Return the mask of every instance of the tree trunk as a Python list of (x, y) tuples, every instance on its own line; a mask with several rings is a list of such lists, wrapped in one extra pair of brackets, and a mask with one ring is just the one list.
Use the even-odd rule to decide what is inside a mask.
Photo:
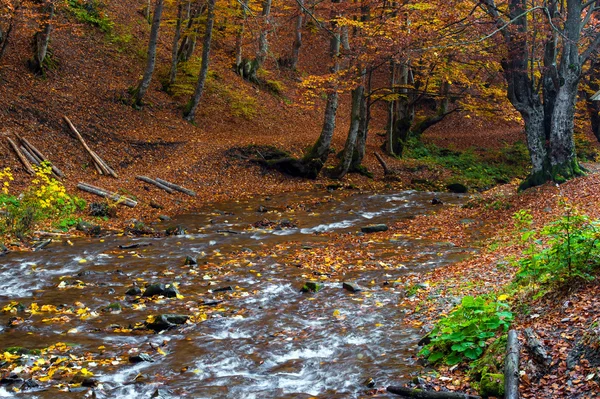
[(583, 175), (577, 160), (573, 136), (574, 126), (574, 117), (578, 85), (578, 77), (572, 75), (567, 78), (565, 83), (559, 89), (555, 102), (551, 121), (550, 144), (550, 163), (553, 181), (561, 182), (576, 176)]
[(358, 135), (361, 122), (361, 105), (364, 93), (364, 86), (361, 85), (352, 90), (352, 106), (350, 118), (351, 118), (347, 139), (340, 163), (333, 175), (338, 179), (343, 178), (350, 169), (354, 155)]
[[(590, 100), (589, 94), (586, 99), (586, 104), (588, 115), (589, 115), (592, 129), (592, 131), (597, 140), (600, 142), (600, 101), (594, 101)], [(600, 91), (600, 63), (593, 60), (590, 70), (590, 76), (588, 84), (589, 87), (592, 92), (596, 93)]]
[(44, 73), (44, 62), (47, 56), (49, 42), (52, 29), (52, 20), (54, 16), (55, 9), (55, 5), (52, 0), (48, 0), (42, 7), (42, 14), (45, 14), (45, 20), (41, 30), (35, 34), (35, 51), (32, 66), (34, 71)]
[[(361, 165), (366, 152), (366, 144), (368, 133), (370, 118), (370, 112), (367, 98), (363, 93), (360, 104), (360, 121), (356, 145), (352, 162), (351, 171), (363, 173), (367, 170)], [(368, 93), (370, 90), (370, 82), (367, 89)]]
[(164, 4), (164, 0), (156, 0), (149, 42), (147, 59), (147, 63), (142, 80), (139, 85), (134, 94), (134, 99), (133, 103), (138, 106), (141, 105), (142, 100), (149, 87), (155, 66), (156, 58), (156, 51), (161, 18)]
[(183, 15), (183, 4), (180, 0), (177, 5), (177, 15), (172, 51), (172, 57), (170, 73), (169, 81), (169, 85), (173, 85), (175, 83), (176, 79), (178, 60), (178, 47), (181, 34), (181, 28)]
[(302, 43), (302, 34), (303, 16), (304, 10), (303, 8), (304, 4), (304, 0), (298, 0), (298, 16), (296, 17), (295, 36), (292, 48), (292, 53), (290, 61), (290, 69), (296, 70), (299, 57), (300, 50)]
[(241, 19), (236, 37), (236, 56), (235, 61), (236, 71), (240, 74), (240, 68), (242, 64), (243, 60), (243, 38), (245, 30), (245, 25), (247, 17), (248, 0), (243, 0), (241, 4)]
[[(338, 94), (337, 87), (333, 87), (331, 92), (328, 94), (324, 117), (324, 121), (321, 133), (317, 141), (308, 154), (304, 158), (305, 163), (315, 160), (320, 163), (320, 169), (324, 165), (328, 157), (332, 138), (335, 129), (337, 108), (338, 108)], [(335, 75), (339, 70), (340, 38), (339, 30), (331, 34), (330, 43), (330, 53), (334, 63), (331, 72)]]
[(262, 67), (266, 59), (268, 52), (268, 34), (270, 27), (270, 16), (272, 0), (264, 0), (262, 7), (263, 26), (259, 34), (258, 49), (249, 74), (248, 79), (253, 82), (258, 82), (258, 78), (257, 73)]
[[(388, 107), (388, 114), (386, 144), (386, 153), (392, 156), (395, 156), (393, 143), (395, 120), (395, 113), (394, 106), (396, 102), (395, 100), (390, 100)], [(392, 59), (390, 62), (390, 92), (391, 94), (395, 93), (395, 87), (396, 83), (395, 78), (396, 64)]]
[(188, 109), (184, 116), (186, 120), (193, 122), (195, 118), (195, 114), (201, 97), (203, 93), (207, 75), (209, 63), (210, 50), (215, 14), (215, 0), (208, 0), (208, 12), (203, 46), (201, 68), (195, 92), (188, 106)]
[(415, 113), (415, 107), (408, 89), (410, 68), (407, 62), (405, 62), (401, 65), (400, 74), (400, 83), (402, 86), (399, 91), (400, 97), (396, 103), (396, 112), (392, 142), (393, 153), (398, 157), (402, 157), (405, 146), (410, 134), (410, 131), (414, 121)]
[(179, 62), (185, 62), (189, 60), (193, 54), (195, 48), (198, 30), (197, 20), (204, 10), (204, 6), (197, 3), (192, 8), (192, 2), (190, 1), (186, 10), (187, 16), (187, 21), (186, 28), (184, 32), (184, 36), (178, 51), (178, 55), (177, 55)]

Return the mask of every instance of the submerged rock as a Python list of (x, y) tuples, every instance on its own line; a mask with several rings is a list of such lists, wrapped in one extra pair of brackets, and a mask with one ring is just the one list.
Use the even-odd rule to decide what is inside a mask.
[(443, 201), (442, 201), (436, 197), (434, 197), (431, 202), (432, 205), (442, 205), (444, 204)]
[(323, 284), (313, 281), (307, 281), (302, 288), (301, 291), (306, 293), (307, 292), (317, 292), (319, 291), (324, 287)]
[(175, 226), (171, 226), (166, 229), (166, 235), (171, 236), (169, 235), (173, 235), (178, 236), (187, 234), (187, 229), (182, 225), (177, 225)]
[(156, 316), (152, 322), (146, 323), (146, 327), (157, 332), (163, 331), (186, 323), (190, 316), (179, 314), (161, 314), (163, 315)]
[(133, 363), (148, 362), (154, 362), (153, 358), (147, 354), (145, 353), (139, 353), (141, 354), (130, 356), (129, 358), (129, 362)]
[(356, 292), (365, 291), (366, 289), (358, 284), (354, 282), (343, 282), (342, 287), (347, 290), (351, 292)]
[(118, 312), (122, 311), (122, 306), (118, 301), (107, 306), (103, 309), (106, 312)]
[(176, 287), (172, 284), (153, 283), (147, 287), (143, 294), (144, 297), (161, 296), (171, 298), (176, 297), (180, 294)]
[(125, 294), (131, 296), (135, 296), (143, 294), (140, 288), (136, 286), (131, 286), (126, 292)]
[(388, 230), (389, 229), (387, 225), (383, 224), (374, 224), (372, 225), (363, 226), (360, 230), (364, 233), (368, 233), (383, 232)]
[(186, 256), (184, 263), (184, 265), (196, 265), (198, 264), (196, 258), (193, 257), (188, 255), (189, 256)]

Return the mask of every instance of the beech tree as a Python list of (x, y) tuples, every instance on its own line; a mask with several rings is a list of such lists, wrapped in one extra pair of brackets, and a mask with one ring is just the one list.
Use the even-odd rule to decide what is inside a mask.
[(50, 34), (53, 28), (52, 23), (55, 12), (55, 4), (53, 0), (41, 0), (41, 9), (40, 14), (43, 21), (38, 32), (36, 32), (34, 39), (34, 54), (30, 64), (32, 70), (38, 73), (44, 73), (46, 57), (47, 57), (50, 38)]
[(550, 181), (561, 182), (584, 173), (577, 160), (573, 137), (575, 107), (583, 66), (600, 44), (600, 31), (597, 17), (598, 1), (565, 0), (561, 1), (555, 0), (537, 1), (509, 0), (498, 2), (494, 0), (483, 0), (477, 3), (492, 20), (502, 37), (503, 55), (501, 63), (503, 74), (507, 83), (507, 95), (510, 102), (523, 118), (532, 168), (529, 177), (520, 185), (523, 189)]
[(150, 84), (155, 67), (156, 61), (156, 51), (159, 31), (164, 4), (164, 0), (156, 0), (154, 10), (147, 55), (147, 64), (142, 79), (133, 94), (133, 104), (139, 107), (142, 103), (142, 100)]
[(184, 114), (184, 118), (189, 121), (193, 122), (195, 118), (195, 114), (203, 92), (208, 72), (210, 51), (215, 15), (215, 0), (208, 0), (208, 12), (203, 46), (201, 66), (197, 84), (193, 95)]

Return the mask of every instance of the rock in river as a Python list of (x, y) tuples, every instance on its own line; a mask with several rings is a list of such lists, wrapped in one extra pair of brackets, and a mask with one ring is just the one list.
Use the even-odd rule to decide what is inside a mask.
[(384, 224), (373, 224), (371, 225), (363, 226), (360, 230), (364, 233), (371, 233), (387, 231), (388, 230), (388, 226)]
[(186, 323), (190, 316), (179, 314), (163, 314), (158, 316), (157, 316), (150, 322), (146, 322), (146, 327), (157, 332), (163, 331)]
[(343, 282), (342, 287), (343, 285), (343, 288), (351, 292), (356, 292), (365, 291), (365, 288), (361, 286), (356, 283), (352, 282)]
[(304, 285), (301, 290), (303, 292), (317, 292), (321, 290), (323, 288), (323, 284), (313, 281), (307, 281)]
[(161, 295), (170, 298), (178, 297), (179, 293), (176, 287), (172, 284), (153, 283), (147, 287), (143, 294), (144, 297), (151, 297), (157, 295)]

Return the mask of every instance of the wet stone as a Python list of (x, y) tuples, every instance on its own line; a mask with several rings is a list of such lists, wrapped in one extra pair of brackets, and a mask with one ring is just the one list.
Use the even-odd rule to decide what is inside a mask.
[(166, 287), (162, 295), (168, 298), (174, 298), (181, 294), (179, 293), (178, 289), (175, 286), (171, 284)]
[(387, 225), (383, 224), (374, 224), (372, 225), (363, 226), (360, 230), (364, 233), (368, 233), (383, 232), (388, 230), (389, 229)]
[(261, 205), (260, 205), (257, 210), (257, 212), (263, 213), (268, 212), (268, 209), (265, 207)]
[(122, 311), (122, 306), (120, 303), (116, 302), (109, 305), (103, 309), (106, 312), (118, 312)]
[(140, 288), (136, 286), (132, 286), (127, 290), (125, 294), (131, 296), (135, 296), (143, 294)]
[(198, 264), (196, 258), (193, 257), (188, 255), (189, 256), (186, 256), (184, 263), (184, 265), (196, 265)]
[(166, 235), (170, 236), (172, 235), (177, 236), (184, 235), (187, 233), (187, 229), (182, 225), (175, 225), (177, 226), (172, 226), (167, 228), (166, 231)]
[(434, 197), (431, 202), (432, 205), (443, 205), (443, 201), (442, 201), (436, 197)]
[(93, 224), (85, 221), (79, 221), (77, 225), (76, 226), (76, 230), (80, 231), (87, 235), (94, 236), (100, 235), (101, 233), (101, 227), (98, 225)]
[(213, 290), (214, 293), (221, 292), (230, 291), (234, 291), (233, 287), (231, 286), (223, 286), (225, 287), (220, 287)]
[(154, 362), (153, 358), (149, 355), (145, 353), (139, 353), (141, 354), (130, 356), (129, 358), (129, 362), (131, 363), (150, 362)]
[(157, 332), (163, 331), (186, 323), (190, 316), (178, 314), (163, 314), (156, 317), (153, 322), (146, 324), (146, 327)]
[(23, 390), (35, 389), (40, 387), (41, 386), (39, 382), (35, 380), (31, 379), (27, 379), (21, 386), (20, 389)]
[(162, 389), (158, 389), (152, 394), (151, 399), (167, 399), (172, 398), (174, 397), (171, 391), (164, 389), (160, 388)]
[(143, 294), (144, 297), (151, 297), (157, 295), (163, 295), (164, 291), (165, 291), (166, 287), (164, 284), (160, 283), (155, 283), (150, 285), (146, 288), (146, 289)]
[(166, 215), (159, 215), (159, 220), (164, 221), (170, 221), (172, 220), (171, 217), (170, 217)]
[(358, 292), (363, 291), (366, 289), (354, 282), (343, 282), (342, 287), (343, 285), (343, 288), (351, 292)]
[(311, 281), (307, 281), (302, 288), (301, 291), (306, 293), (307, 292), (316, 292), (320, 291), (323, 287), (323, 284), (317, 282)]

